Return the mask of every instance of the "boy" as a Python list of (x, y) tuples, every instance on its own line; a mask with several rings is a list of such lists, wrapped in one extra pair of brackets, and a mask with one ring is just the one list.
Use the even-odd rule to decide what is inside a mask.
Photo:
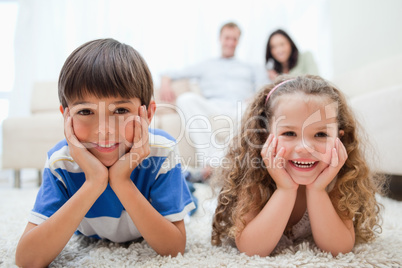
[(43, 177), (43, 183), (38, 193), (36, 201), (25, 230), (20, 239), (16, 253), (16, 265), (21, 266), (46, 266), (55, 259), (75, 232), (88, 236), (106, 239), (116, 242), (124, 242), (143, 237), (156, 252), (162, 255), (176, 255), (184, 252), (186, 240), (185, 226), (183, 220), (184, 216), (195, 207), (185, 181), (182, 175), (174, 139), (162, 131), (148, 128), (156, 108), (155, 102), (151, 100), (153, 93), (152, 77), (144, 60), (133, 48), (112, 39), (100, 39), (86, 43), (75, 50), (67, 59), (61, 71), (59, 79), (59, 97), (64, 118), (64, 125), (66, 138), (49, 151)]

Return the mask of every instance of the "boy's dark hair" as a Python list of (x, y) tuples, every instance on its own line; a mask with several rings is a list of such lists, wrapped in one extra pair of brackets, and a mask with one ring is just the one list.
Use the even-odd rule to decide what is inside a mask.
[(128, 45), (119, 42), (113, 39), (98, 39), (86, 43), (74, 50), (65, 62), (61, 70), (59, 78), (58, 87), (59, 100), (64, 109), (67, 107), (69, 102), (82, 98), (87, 94), (95, 96), (99, 98), (112, 97), (135, 98), (139, 98), (142, 104), (148, 106), (153, 95), (153, 83), (151, 74), (145, 61), (135, 49)]

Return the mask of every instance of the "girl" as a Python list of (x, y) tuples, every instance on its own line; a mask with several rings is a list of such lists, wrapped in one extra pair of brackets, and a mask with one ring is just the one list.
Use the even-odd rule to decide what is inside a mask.
[(318, 75), (318, 69), (311, 52), (300, 53), (294, 42), (286, 32), (280, 29), (279, 29), (270, 34), (266, 47), (266, 53), (265, 60), (268, 77), (271, 81), (274, 81), (278, 75), (282, 74), (299, 75), (309, 74), (314, 75)]
[(375, 198), (375, 193), (381, 190), (383, 179), (375, 176), (371, 173), (364, 157), (357, 131), (357, 125), (342, 93), (320, 77), (307, 75), (289, 79), (283, 76), (273, 85), (269, 85), (259, 92), (248, 109), (242, 122), (240, 134), (235, 137), (227, 155), (230, 163), (221, 169), (223, 182), (213, 222), (212, 244), (219, 245), (223, 242), (234, 242), (239, 250), (249, 255), (269, 256), (280, 240), (291, 242), (304, 238), (311, 234), (315, 242), (320, 249), (334, 254), (350, 252), (356, 241), (370, 241), (376, 236), (373, 227), (379, 227), (379, 213), (380, 207)]

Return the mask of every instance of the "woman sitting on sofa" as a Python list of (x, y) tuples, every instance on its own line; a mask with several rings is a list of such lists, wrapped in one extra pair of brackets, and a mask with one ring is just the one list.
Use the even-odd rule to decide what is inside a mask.
[(311, 52), (299, 53), (299, 52), (295, 44), (286, 32), (280, 29), (278, 29), (270, 35), (267, 43), (266, 54), (266, 67), (268, 74), (268, 78), (273, 82), (277, 76), (281, 74), (301, 75), (305, 74), (318, 75), (318, 69)]

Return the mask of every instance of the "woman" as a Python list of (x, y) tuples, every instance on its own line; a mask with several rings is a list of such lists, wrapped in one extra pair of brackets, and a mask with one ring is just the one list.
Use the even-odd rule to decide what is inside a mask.
[(271, 34), (267, 42), (266, 57), (266, 67), (269, 79), (273, 82), (277, 76), (281, 74), (301, 75), (305, 74), (318, 75), (318, 69), (311, 53), (310, 52), (300, 53), (299, 52), (295, 44), (286, 32), (280, 29), (278, 29)]

